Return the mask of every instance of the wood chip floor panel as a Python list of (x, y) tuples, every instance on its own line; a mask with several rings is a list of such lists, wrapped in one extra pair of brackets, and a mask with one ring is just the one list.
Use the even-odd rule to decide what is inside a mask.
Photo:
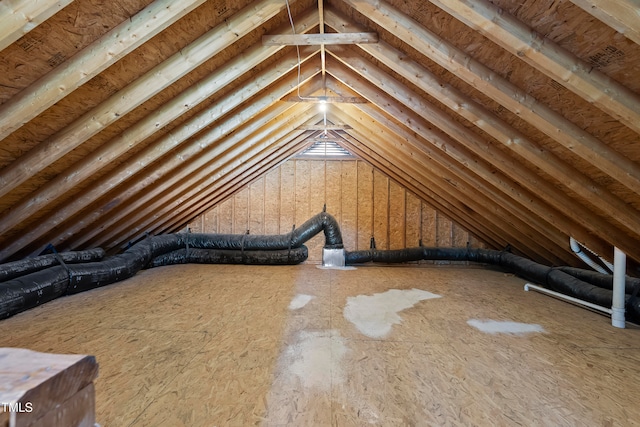
[[(524, 280), (496, 270), (470, 267), (366, 266), (351, 270), (325, 270), (313, 265), (273, 267), (212, 265), (177, 265), (143, 271), (132, 279), (73, 296), (62, 298), (0, 322), (0, 346), (24, 347), (41, 352), (95, 354), (101, 369), (96, 384), (97, 419), (103, 427), (180, 426), (468, 426), (640, 426), (640, 383), (640, 329), (631, 324), (624, 330), (612, 328), (609, 318), (541, 294), (523, 291)], [(362, 297), (382, 294), (382, 301), (392, 302), (391, 290), (408, 291), (415, 288), (441, 297), (419, 301), (411, 307), (387, 316), (401, 318), (383, 338), (373, 338), (345, 317), (345, 307)], [(466, 323), (472, 319), (516, 322), (543, 327), (544, 333), (486, 333)]]

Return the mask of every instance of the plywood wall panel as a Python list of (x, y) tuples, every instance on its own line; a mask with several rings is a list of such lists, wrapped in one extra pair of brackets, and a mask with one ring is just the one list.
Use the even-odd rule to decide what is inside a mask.
[(220, 204), (219, 221), (219, 233), (227, 234), (228, 233), (233, 233), (233, 198), (228, 198)]
[(364, 250), (369, 248), (370, 243), (370, 239), (373, 234), (373, 168), (365, 162), (359, 161), (357, 164), (358, 185), (357, 204), (357, 216), (358, 220), (357, 241), (357, 250)]
[(264, 229), (264, 217), (265, 195), (265, 178), (262, 177), (250, 184), (249, 189), (249, 229), (252, 234), (265, 234)]
[(407, 191), (405, 195), (406, 197), (405, 206), (405, 222), (406, 226), (405, 233), (405, 241), (406, 247), (417, 247), (421, 238), (421, 202), (419, 198), (413, 194)]
[(214, 233), (218, 233), (218, 214), (219, 208), (215, 207), (206, 212), (201, 216), (204, 218), (203, 223), (203, 232)]
[(341, 162), (342, 174), (342, 186), (341, 190), (342, 208), (342, 216), (341, 227), (344, 244), (346, 248), (356, 248), (357, 234), (357, 182), (358, 178), (356, 162)]
[(376, 243), (376, 248), (385, 250), (389, 248), (388, 220), (389, 210), (389, 177), (374, 169), (373, 180), (373, 198), (373, 209), (374, 213), (373, 220), (373, 233)]
[(469, 240), (469, 233), (463, 228), (456, 223), (452, 223), (452, 246), (457, 247), (466, 247)]
[(295, 219), (294, 221), (297, 227), (301, 225), (311, 216), (310, 209), (310, 199), (311, 195), (310, 188), (310, 161), (306, 160), (299, 160), (294, 162), (295, 166), (295, 200), (294, 204), (295, 212)]
[(280, 168), (278, 168), (264, 175), (265, 183), (265, 193), (264, 234), (280, 234), (280, 207), (281, 203), (280, 194)]
[(310, 204), (311, 214), (314, 215), (321, 212), (326, 201), (326, 188), (325, 175), (326, 163), (324, 160), (310, 161), (310, 189), (311, 193)]
[(236, 193), (233, 197), (234, 201), (233, 222), (233, 234), (244, 234), (249, 228), (249, 205), (248, 201), (249, 191), (247, 186)]
[(405, 189), (395, 182), (390, 180), (389, 183), (389, 211), (388, 216), (389, 238), (389, 249), (400, 249), (406, 247), (405, 242), (406, 223), (405, 218), (406, 207), (405, 200)]
[(437, 246), (446, 247), (452, 247), (452, 223), (450, 219), (439, 213), (437, 215)]
[(342, 180), (341, 173), (341, 161), (330, 160), (326, 162), (326, 194), (327, 212), (331, 213), (338, 221), (341, 221), (342, 210), (341, 195)]
[(433, 247), (437, 246), (436, 230), (437, 218), (437, 211), (427, 204), (422, 201), (421, 212), (421, 216), (422, 238), (424, 246)]
[[(368, 250), (371, 238), (374, 234), (378, 249), (396, 249), (406, 247), (417, 247), (421, 238), (425, 246), (452, 246), (465, 247), (469, 240), (473, 248), (485, 246), (464, 229), (436, 211), (415, 195), (370, 165), (361, 160), (293, 160), (286, 162), (238, 191), (234, 195), (191, 222), (192, 230), (199, 226), (203, 232), (216, 233), (244, 233), (248, 226), (252, 234), (282, 234), (290, 232), (293, 224), (298, 227), (312, 216), (322, 211), (323, 204), (327, 202), (327, 211), (338, 220), (346, 250)], [(305, 243), (309, 251), (308, 263), (321, 263), (324, 235), (318, 235)]]
[(289, 232), (295, 223), (295, 162), (286, 162), (281, 165), (280, 182), (280, 199), (281, 203), (280, 208), (280, 234)]

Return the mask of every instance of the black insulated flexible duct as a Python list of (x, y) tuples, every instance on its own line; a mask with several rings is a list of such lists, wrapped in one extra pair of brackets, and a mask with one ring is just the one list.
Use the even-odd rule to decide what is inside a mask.
[(343, 247), (341, 234), (337, 220), (323, 211), (310, 219), (300, 227), (284, 235), (231, 235), (182, 233), (149, 237), (131, 247), (122, 253), (98, 262), (85, 262), (102, 258), (104, 252), (100, 249), (76, 253), (78, 265), (68, 255), (59, 254), (0, 265), (0, 276), (5, 278), (0, 285), (0, 320), (64, 295), (74, 294), (123, 280), (134, 275), (143, 268), (178, 263), (229, 263), (270, 265), (297, 264), (307, 260), (308, 252), (303, 243), (319, 233), (324, 231), (326, 248), (334, 249)]
[[(123, 253), (98, 262), (84, 262), (103, 258), (102, 249), (74, 253), (73, 260), (68, 253), (63, 253), (0, 265), (0, 319), (8, 317), (61, 296), (72, 294), (99, 287), (131, 277), (144, 268), (181, 263), (226, 263), (270, 265), (297, 264), (306, 260), (308, 253), (303, 243), (319, 233), (324, 231), (326, 249), (343, 249), (343, 243), (339, 227), (332, 215), (322, 212), (285, 235), (174, 234), (149, 237), (129, 248)], [(545, 266), (505, 251), (463, 248), (432, 248), (422, 247), (397, 250), (377, 250), (372, 238), (372, 250), (345, 252), (345, 264), (350, 265), (370, 262), (393, 263), (427, 260), (467, 261), (495, 265), (533, 282), (545, 285), (551, 289), (603, 306), (611, 306), (612, 293), (607, 279), (564, 267), (556, 268)], [(630, 319), (640, 320), (640, 300), (627, 294), (627, 306)], [(638, 287), (639, 279), (628, 279), (627, 292)]]
[[(399, 263), (423, 260), (469, 261), (499, 266), (503, 269), (530, 281), (544, 285), (550, 289), (565, 294), (605, 307), (612, 307), (612, 290), (597, 285), (597, 279), (593, 284), (565, 272), (565, 267), (558, 268), (546, 266), (508, 252), (483, 249), (459, 248), (440, 248), (418, 247), (395, 250), (378, 250), (374, 249), (350, 252), (345, 252), (345, 265), (352, 265), (370, 262), (387, 263)], [(640, 321), (640, 299), (626, 295), (626, 303), (629, 319), (636, 322)], [(628, 279), (627, 293), (631, 294), (638, 279)], [(576, 274), (575, 270), (568, 270)], [(604, 282), (604, 278), (598, 278)]]
[(83, 263), (101, 260), (105, 255), (104, 249), (99, 248), (82, 251), (74, 251), (43, 255), (37, 257), (25, 259), (4, 264), (0, 266), (0, 283), (8, 280), (61, 264), (60, 260), (67, 264)]

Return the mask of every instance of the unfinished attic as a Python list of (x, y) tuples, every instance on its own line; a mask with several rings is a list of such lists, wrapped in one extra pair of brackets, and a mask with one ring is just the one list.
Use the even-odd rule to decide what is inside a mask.
[(247, 426), (634, 425), (639, 419), (640, 329), (640, 5), (637, 0), (384, 0), (1, 0), (0, 9), (0, 426)]

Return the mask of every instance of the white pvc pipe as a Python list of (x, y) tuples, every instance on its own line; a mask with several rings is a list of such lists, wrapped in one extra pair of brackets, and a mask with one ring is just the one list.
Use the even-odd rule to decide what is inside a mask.
[(581, 244), (572, 237), (570, 237), (570, 246), (575, 255), (579, 257), (582, 260), (588, 265), (596, 271), (606, 275), (611, 273), (607, 271), (601, 266), (591, 259), (592, 258), (581, 249)]
[(625, 328), (625, 293), (626, 271), (626, 254), (616, 247), (614, 249), (614, 263), (613, 286), (612, 311), (612, 326), (620, 328)]
[(523, 286), (525, 291), (533, 290), (549, 295), (556, 297), (560, 299), (580, 305), (608, 314), (612, 315), (612, 309), (594, 304), (568, 295), (557, 292), (535, 285), (527, 283)]

